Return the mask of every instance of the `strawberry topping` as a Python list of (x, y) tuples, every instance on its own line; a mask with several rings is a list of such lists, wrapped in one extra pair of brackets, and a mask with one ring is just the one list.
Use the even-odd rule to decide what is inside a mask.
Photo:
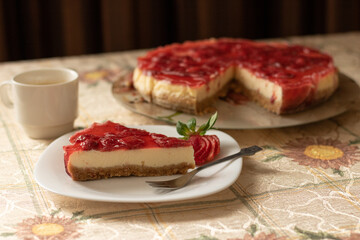
[(217, 119), (217, 113), (211, 116), (207, 123), (202, 125), (196, 130), (196, 119), (194, 118), (190, 119), (187, 124), (180, 122), (177, 123), (177, 132), (185, 137), (182, 138), (190, 141), (193, 147), (194, 151), (194, 159), (197, 165), (202, 165), (211, 161), (220, 153), (220, 142), (219, 138), (215, 135), (205, 135), (207, 130), (211, 129), (215, 123)]

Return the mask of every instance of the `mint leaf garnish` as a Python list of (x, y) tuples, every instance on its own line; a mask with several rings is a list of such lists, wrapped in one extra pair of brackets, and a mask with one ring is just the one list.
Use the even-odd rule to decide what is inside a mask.
[(207, 122), (208, 123), (202, 124), (196, 131), (196, 120), (195, 118), (191, 118), (186, 124), (180, 121), (177, 122), (177, 124), (176, 128), (178, 133), (183, 136), (184, 139), (188, 139), (191, 135), (198, 135), (202, 136), (205, 135), (208, 130), (212, 129), (218, 117), (217, 111), (216, 113), (211, 116)]
[(187, 123), (187, 125), (190, 131), (195, 131), (196, 125), (196, 119), (195, 118), (191, 118)]
[(178, 123), (177, 121), (176, 129), (179, 135), (181, 135), (185, 137), (189, 135), (190, 131), (187, 125), (179, 121)]

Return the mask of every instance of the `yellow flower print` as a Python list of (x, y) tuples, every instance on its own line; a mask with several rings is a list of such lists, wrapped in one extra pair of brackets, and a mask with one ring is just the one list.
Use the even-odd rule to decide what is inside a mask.
[(330, 168), (338, 170), (341, 166), (348, 167), (355, 164), (356, 162), (360, 161), (360, 152), (357, 146), (350, 146), (337, 140), (320, 138), (312, 138), (308, 137), (306, 138), (299, 138), (294, 141), (289, 141), (286, 145), (282, 147), (284, 150), (284, 156), (291, 158), (296, 162), (302, 165), (313, 167), (320, 167), (326, 169)]
[(91, 84), (94, 84), (101, 80), (103, 80), (112, 83), (119, 79), (123, 74), (124, 70), (116, 68), (117, 69), (103, 68), (99, 68), (94, 70), (80, 73), (80, 80), (83, 82)]
[(22, 223), (18, 224), (18, 229), (16, 234), (19, 238), (24, 239), (52, 240), (58, 240), (73, 239), (78, 238), (81, 234), (77, 231), (80, 229), (78, 225), (75, 221), (70, 218), (63, 217), (45, 216), (40, 216), (42, 217), (37, 217), (25, 219)]

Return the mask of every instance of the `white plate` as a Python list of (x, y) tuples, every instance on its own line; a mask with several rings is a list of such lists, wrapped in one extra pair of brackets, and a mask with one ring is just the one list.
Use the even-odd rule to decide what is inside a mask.
[[(69, 144), (68, 138), (74, 133), (69, 133), (53, 141), (41, 155), (37, 163), (34, 171), (35, 179), (40, 186), (52, 192), (62, 195), (75, 198), (99, 201), (114, 202), (160, 202), (182, 200), (200, 197), (212, 194), (225, 189), (235, 182), (241, 172), (242, 164), (242, 158), (235, 159), (228, 162), (218, 164), (202, 171), (197, 174), (189, 185), (181, 189), (172, 192), (162, 193), (151, 187), (144, 182), (147, 180), (164, 180), (174, 178), (174, 176), (152, 177), (123, 177), (100, 180), (82, 182), (74, 181), (66, 174), (64, 164), (63, 151), (62, 147)], [(221, 152), (217, 158), (220, 158), (238, 152), (240, 149), (236, 141), (230, 136), (222, 131), (212, 130), (207, 134), (215, 134), (219, 137), (221, 145)], [(137, 127), (151, 132), (160, 133), (170, 136), (179, 137), (174, 126), (152, 126), (139, 126)]]
[[(350, 78), (340, 72), (339, 77), (340, 83), (339, 88), (329, 100), (322, 104), (308, 110), (293, 114), (283, 115), (280, 116), (269, 112), (253, 102), (247, 102), (237, 105), (231, 104), (223, 100), (218, 99), (214, 105), (218, 113), (218, 119), (215, 126), (220, 129), (250, 129), (273, 128), (295, 126), (315, 122), (333, 117), (345, 112), (352, 106), (357, 104), (360, 94), (359, 86)], [(129, 81), (130, 73), (121, 78), (113, 84), (112, 93), (117, 102), (132, 111), (154, 119), (161, 120), (174, 124), (178, 121), (186, 121), (194, 115), (182, 113), (167, 109), (161, 107), (144, 101), (140, 95), (135, 89), (126, 87)], [(206, 122), (211, 114), (207, 114), (200, 116), (196, 116), (198, 122)]]

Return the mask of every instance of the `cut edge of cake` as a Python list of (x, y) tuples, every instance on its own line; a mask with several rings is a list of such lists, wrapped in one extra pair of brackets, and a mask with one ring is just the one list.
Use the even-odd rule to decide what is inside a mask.
[(257, 77), (249, 71), (243, 68), (237, 68), (235, 78), (239, 85), (244, 95), (256, 102), (264, 108), (271, 112), (278, 114), (278, 115), (295, 113), (315, 106), (324, 102), (332, 96), (337, 89), (339, 84), (338, 75), (336, 71), (330, 72), (324, 76), (318, 78), (318, 81), (313, 84), (310, 84), (304, 88), (304, 92), (301, 99), (294, 101), (296, 106), (287, 106), (283, 105), (283, 95), (286, 90), (276, 83)]
[[(171, 84), (165, 80), (158, 80), (151, 76), (143, 74), (141, 70), (136, 68), (134, 72), (134, 86), (146, 101), (170, 109), (198, 115), (212, 111), (212, 105), (219, 95), (223, 94), (222, 90), (226, 90), (228, 83), (234, 78), (239, 85), (243, 94), (269, 111), (279, 115), (294, 113), (310, 108), (324, 102), (331, 97), (338, 87), (339, 81), (336, 69), (319, 78), (315, 85), (309, 85), (307, 90), (308, 92), (303, 99), (299, 99), (299, 105), (290, 108), (282, 105), (283, 88), (279, 85), (269, 80), (257, 77), (245, 68), (237, 67), (229, 67), (223, 74), (211, 80), (208, 85), (204, 85), (200, 87), (193, 87), (181, 85)], [(211, 93), (207, 89), (212, 89)]]

